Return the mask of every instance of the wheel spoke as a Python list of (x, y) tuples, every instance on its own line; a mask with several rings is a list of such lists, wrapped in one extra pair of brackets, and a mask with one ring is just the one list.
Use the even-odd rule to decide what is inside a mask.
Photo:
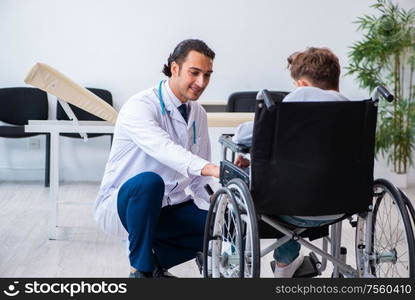
[[(377, 242), (381, 243), (383, 236), (385, 240), (387, 244), (387, 246), (382, 248), (385, 249), (386, 247), (391, 245), (391, 243), (388, 238), (386, 233), (384, 227), (376, 227), (379, 228), (381, 232), (378, 240), (377, 238), (376, 241)], [(375, 238), (376, 236), (376, 230), (375, 232)]]
[(404, 255), (409, 252), (407, 251), (405, 251), (405, 252), (398, 256), (397, 258), (398, 260)]

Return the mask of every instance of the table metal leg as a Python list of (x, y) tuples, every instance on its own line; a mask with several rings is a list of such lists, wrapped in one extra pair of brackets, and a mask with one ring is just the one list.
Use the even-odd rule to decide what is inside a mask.
[(48, 221), (48, 235), (49, 239), (53, 240), (57, 239), (57, 211), (58, 205), (59, 183), (59, 132), (51, 132), (50, 155), (50, 185), (49, 198)]

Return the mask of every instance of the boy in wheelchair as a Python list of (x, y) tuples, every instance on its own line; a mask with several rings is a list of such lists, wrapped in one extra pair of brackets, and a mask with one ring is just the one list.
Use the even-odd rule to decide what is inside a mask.
[[(311, 101), (348, 101), (348, 99), (339, 92), (340, 65), (336, 55), (326, 48), (315, 48), (311, 47), (302, 52), (296, 52), (287, 58), (289, 70), (294, 83), (297, 88), (285, 97), (282, 101), (288, 102)], [(300, 252), (300, 244), (293, 239), (274, 250), (274, 258), (276, 262), (273, 276), (283, 278), (292, 277), (297, 269), (303, 262), (304, 257)], [(338, 215), (331, 215), (311, 217), (289, 216), (278, 216), (283, 220), (296, 226), (313, 227), (321, 226), (330, 223), (344, 215), (340, 214)], [(252, 145), (253, 122), (247, 122), (238, 127), (232, 140), (237, 144)], [(238, 167), (245, 168), (249, 167), (250, 161), (239, 154), (234, 162)]]
[[(265, 89), (258, 94), (254, 121), (240, 125), (234, 136), (224, 135), (220, 138), (224, 152), (224, 159), (221, 163), (220, 181), (223, 186), (213, 194), (206, 222), (203, 254), (203, 271), (205, 277), (260, 277), (260, 258), (273, 250), (275, 261), (271, 263), (275, 277), (307, 277), (319, 275), (325, 269), (327, 260), (333, 263), (333, 277), (415, 277), (415, 244), (411, 221), (414, 217), (414, 210), (407, 196), (385, 179), (373, 180), (374, 144), (379, 93), (391, 102), (394, 97), (383, 87), (376, 88), (370, 99), (361, 101), (350, 101), (339, 93), (340, 66), (337, 57), (327, 48), (310, 48), (303, 52), (295, 53), (287, 59), (294, 82), (298, 88), (284, 98), (275, 101)], [(347, 218), (356, 230), (355, 242), (356, 268), (345, 263), (345, 248), (341, 246), (341, 221)], [(272, 246), (260, 250), (260, 238), (279, 238)], [(323, 238), (322, 250), (304, 239)], [(300, 251), (300, 244), (312, 250), (306, 261)], [(250, 153), (250, 161), (239, 154), (234, 160), (235, 153)], [(226, 155), (229, 148), (232, 152), (232, 160), (227, 160)], [(321, 264), (314, 252), (322, 257)]]

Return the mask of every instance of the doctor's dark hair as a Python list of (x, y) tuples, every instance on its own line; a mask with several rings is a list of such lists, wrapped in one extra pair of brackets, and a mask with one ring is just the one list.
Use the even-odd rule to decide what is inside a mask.
[(215, 57), (215, 52), (208, 47), (204, 41), (196, 39), (188, 39), (179, 43), (175, 48), (173, 52), (169, 56), (167, 64), (164, 65), (162, 72), (168, 77), (172, 77), (171, 69), (171, 65), (174, 60), (177, 64), (181, 67), (189, 52), (192, 51), (196, 51), (212, 59), (212, 61)]
[(332, 51), (327, 48), (319, 48), (311, 47), (302, 52), (296, 52), (287, 58), (288, 64), (288, 68), (291, 72), (291, 76), (294, 80), (298, 80), (304, 78), (308, 80), (316, 87), (327, 90), (332, 89), (338, 90), (339, 86), (340, 68), (339, 59)]

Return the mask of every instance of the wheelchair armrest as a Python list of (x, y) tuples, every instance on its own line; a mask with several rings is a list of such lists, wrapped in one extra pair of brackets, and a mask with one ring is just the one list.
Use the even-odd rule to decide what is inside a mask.
[(247, 185), (249, 188), (250, 184), (250, 179), (249, 174), (242, 169), (238, 167), (232, 163), (228, 161), (225, 160), (220, 162), (220, 175), (219, 182), (224, 186), (231, 180), (235, 178), (239, 178), (243, 180)]
[(241, 144), (237, 144), (232, 141), (232, 136), (233, 138), (234, 134), (222, 134), (219, 139), (219, 142), (226, 148), (230, 149), (232, 152), (245, 153), (245, 154), (250, 152), (250, 147)]

